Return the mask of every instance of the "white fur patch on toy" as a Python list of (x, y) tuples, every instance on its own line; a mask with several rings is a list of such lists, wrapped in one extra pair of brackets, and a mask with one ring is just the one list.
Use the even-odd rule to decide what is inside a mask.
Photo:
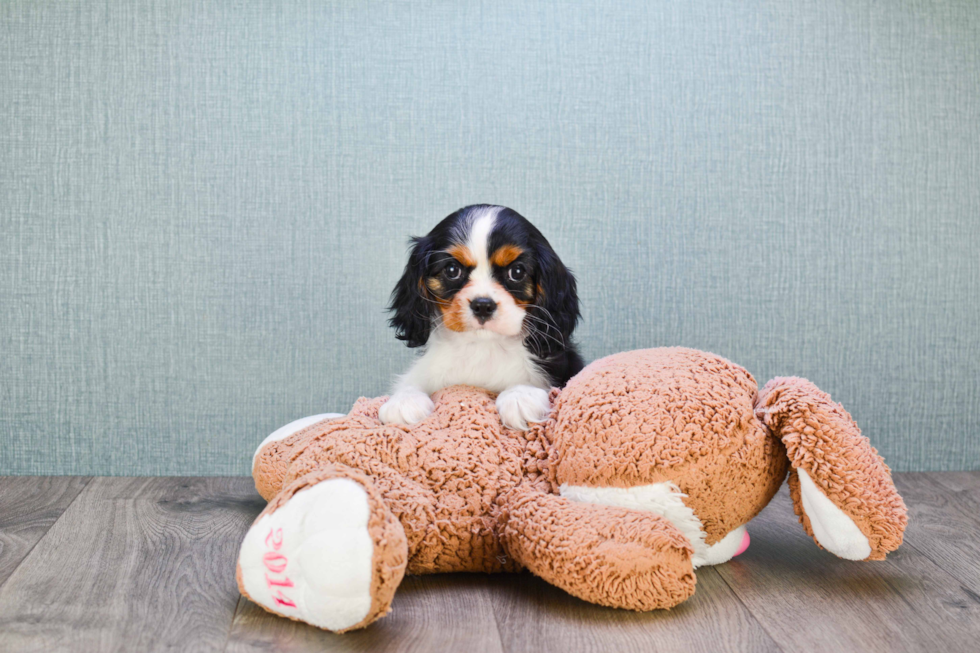
[(372, 563), (374, 544), (367, 528), (369, 513), (368, 497), (361, 485), (351, 479), (339, 478), (324, 481), (298, 492), (278, 510), (264, 516), (251, 527), (244, 539), (239, 558), (245, 590), (253, 601), (276, 613), (299, 619), (322, 628), (336, 631), (351, 627), (364, 619), (371, 608)]
[(839, 557), (849, 560), (865, 560), (871, 553), (870, 542), (853, 521), (824, 494), (802, 468), (798, 468), (801, 496), (804, 511), (809, 519), (815, 538), (821, 546)]
[(320, 421), (328, 419), (335, 419), (346, 415), (338, 413), (326, 413), (298, 419), (278, 429), (264, 439), (254, 452), (253, 457), (253, 468), (259, 452), (266, 444), (283, 439), (299, 431)]
[(701, 521), (683, 501), (686, 496), (673, 482), (663, 482), (629, 488), (591, 487), (562, 484), (559, 489), (561, 495), (575, 501), (620, 507), (653, 512), (667, 519), (691, 542), (694, 549), (692, 564), (694, 568), (726, 562), (734, 556), (743, 542), (745, 527), (738, 527), (712, 546), (707, 545)]

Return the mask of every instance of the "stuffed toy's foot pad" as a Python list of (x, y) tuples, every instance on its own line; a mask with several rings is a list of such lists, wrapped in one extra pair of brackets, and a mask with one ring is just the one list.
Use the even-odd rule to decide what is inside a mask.
[(854, 522), (824, 494), (804, 470), (800, 468), (796, 470), (798, 476), (803, 509), (809, 521), (815, 538), (821, 546), (841, 558), (849, 560), (864, 560), (870, 556), (872, 549), (868, 539)]
[(358, 482), (347, 478), (336, 478), (323, 481), (299, 491), (276, 510), (260, 518), (246, 534), (239, 557), (241, 582), (247, 596), (269, 611), (334, 631), (346, 630), (364, 620), (372, 608), (372, 583), (374, 543), (368, 529), (370, 513), (367, 492)]

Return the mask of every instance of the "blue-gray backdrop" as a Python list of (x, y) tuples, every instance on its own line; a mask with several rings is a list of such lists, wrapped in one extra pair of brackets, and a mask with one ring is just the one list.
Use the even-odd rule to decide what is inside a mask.
[(979, 469), (980, 459), (980, 2), (838, 0), (559, 2), (350, 2), (129, 0), (42, 2), (5, 0), (0, 15), (0, 473), (147, 474), (247, 474), (252, 448), (267, 432), (296, 417), (347, 407), (359, 395), (379, 395), (412, 357), (386, 327), (383, 305), (404, 261), (405, 241), (461, 205), (478, 202), (509, 204), (539, 225), (580, 278), (585, 318), (578, 338), (588, 358), (631, 348), (680, 344), (711, 350), (745, 365), (761, 382), (774, 375), (805, 375), (846, 405), (894, 469)]

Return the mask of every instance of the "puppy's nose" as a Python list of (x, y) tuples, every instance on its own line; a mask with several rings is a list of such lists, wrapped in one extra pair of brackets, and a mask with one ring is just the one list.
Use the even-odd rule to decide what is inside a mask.
[(470, 308), (474, 316), (481, 325), (491, 318), (498, 305), (489, 297), (479, 297), (470, 301)]

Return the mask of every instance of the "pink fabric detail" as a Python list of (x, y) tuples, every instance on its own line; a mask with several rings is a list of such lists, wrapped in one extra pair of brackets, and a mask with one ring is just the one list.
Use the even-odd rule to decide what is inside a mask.
[(273, 595), (273, 599), (277, 605), (294, 608), (298, 606), (291, 600), (284, 596), (281, 591), (277, 591), (277, 593)]
[(284, 571), (288, 563), (287, 558), (281, 554), (271, 551), (264, 553), (263, 561), (267, 569), (272, 572), (278, 574)]
[(282, 579), (275, 579), (266, 574), (266, 578), (267, 584), (270, 588), (274, 586), (281, 587), (293, 587), (294, 585), (292, 581), (289, 578), (285, 577)]
[(271, 529), (265, 540), (265, 543), (267, 547), (271, 546), (274, 550), (278, 551), (281, 547), (282, 543), (282, 529), (274, 529), (276, 530)]
[(746, 530), (743, 536), (742, 541), (738, 549), (735, 553), (733, 557), (741, 554), (745, 552), (748, 548), (750, 544), (750, 537), (748, 531)]

